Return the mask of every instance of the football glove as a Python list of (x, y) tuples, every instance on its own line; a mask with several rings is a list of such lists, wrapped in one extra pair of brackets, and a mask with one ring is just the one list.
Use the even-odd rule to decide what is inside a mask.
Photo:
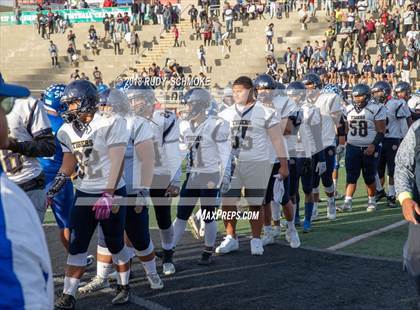
[[(47, 197), (47, 201), (51, 201), (53, 197), (59, 193), (64, 186), (68, 178), (63, 172), (58, 172), (51, 185), (46, 195)], [(51, 205), (50, 202), (49, 205)]]
[(227, 192), (231, 189), (231, 177), (228, 175), (224, 175), (222, 181), (220, 189), (223, 194)]
[(325, 173), (327, 169), (326, 164), (326, 162), (324, 161), (320, 162), (318, 162), (316, 167), (315, 172), (320, 176), (324, 173)]
[(108, 193), (103, 193), (101, 197), (96, 201), (92, 209), (95, 213), (95, 218), (98, 220), (104, 220), (109, 218), (112, 205), (114, 200), (114, 196)]
[(346, 145), (339, 145), (336, 147), (336, 151), (337, 155), (341, 157), (344, 152), (346, 147), (344, 146)]
[(149, 203), (150, 193), (149, 189), (147, 188), (141, 188), (137, 194), (136, 206), (145, 206), (147, 207)]
[(281, 176), (277, 177), (273, 176), (275, 177), (275, 180), (273, 188), (274, 195), (273, 196), (273, 201), (280, 205), (283, 198), (284, 192), (284, 182)]

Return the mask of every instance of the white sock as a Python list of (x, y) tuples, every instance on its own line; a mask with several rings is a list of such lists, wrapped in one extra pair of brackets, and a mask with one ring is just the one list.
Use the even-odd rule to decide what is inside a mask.
[(127, 285), (129, 282), (130, 270), (123, 272), (118, 272), (117, 281), (118, 284), (121, 285)]
[(382, 187), (380, 179), (378, 174), (376, 174), (375, 178), (375, 182), (376, 190), (378, 191), (382, 191), (383, 189), (383, 187)]
[(174, 230), (172, 225), (167, 229), (161, 229), (159, 230), (162, 248), (165, 250), (169, 250), (172, 249), (172, 245), (174, 236)]
[(333, 203), (335, 200), (335, 198), (333, 197), (327, 197), (328, 204), (329, 203)]
[(388, 195), (391, 196), (395, 196), (396, 194), (395, 190), (395, 186), (393, 185), (388, 185)]
[(318, 202), (314, 202), (313, 204), (313, 208), (315, 211), (318, 207)]
[(217, 235), (217, 226), (216, 221), (213, 221), (209, 223), (205, 223), (204, 230), (205, 228), (205, 233), (204, 238), (206, 248), (207, 247), (214, 247)]
[(64, 284), (63, 293), (66, 294), (70, 295), (75, 296), (76, 293), (80, 282), (80, 279), (69, 277), (65, 276), (64, 280)]
[(345, 202), (352, 202), (352, 197), (350, 196), (345, 196)]
[(263, 229), (264, 234), (268, 234), (270, 233), (272, 229), (271, 225), (265, 225), (264, 224)]
[(295, 229), (295, 227), (294, 220), (290, 221), (287, 221), (288, 230), (289, 229)]
[(110, 274), (111, 274), (113, 270), (113, 264), (111, 263), (106, 263), (99, 261), (97, 263), (97, 276), (98, 276), (103, 279), (107, 279), (109, 275)]
[(376, 204), (376, 202), (375, 197), (368, 197), (368, 203), (370, 204), (373, 203), (371, 204)]
[(128, 246), (126, 245), (127, 250), (129, 254), (130, 259), (134, 258), (136, 255), (134, 247)]
[(141, 262), (146, 273), (148, 275), (152, 273), (157, 273), (156, 268), (156, 262), (154, 257), (152, 260), (145, 262)]
[(337, 179), (333, 179), (334, 190), (336, 193), (337, 189)]
[(174, 233), (173, 238), (172, 248), (175, 248), (177, 244), (181, 238), (185, 230), (187, 225), (187, 221), (180, 219), (177, 217), (173, 223), (173, 229)]

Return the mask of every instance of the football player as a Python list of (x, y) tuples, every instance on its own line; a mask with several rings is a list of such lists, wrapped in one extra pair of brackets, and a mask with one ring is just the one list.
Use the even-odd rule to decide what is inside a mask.
[(41, 101), (31, 97), (15, 99), (16, 103), (8, 114), (6, 115), (9, 128), (9, 143), (6, 149), (0, 149), (0, 159), (4, 171), (10, 179), (26, 192), (36, 209), (41, 223), (43, 223), (46, 210), (45, 189), (45, 176), (37, 157), (49, 157), (54, 156), (56, 148), (55, 140), (47, 114)]
[[(319, 108), (322, 118), (322, 141), (323, 145), (322, 149), (325, 157), (325, 166), (326, 170), (322, 173), (315, 173), (314, 176), (313, 192), (315, 201), (313, 210), (312, 221), (316, 220), (318, 216), (319, 186), (320, 178), (324, 187), (327, 198), (327, 218), (333, 221), (336, 217), (335, 190), (332, 176), (335, 164), (336, 146), (336, 139), (337, 128), (342, 112), (342, 106), (343, 98), (339, 95), (340, 91), (337, 85), (331, 84), (326, 85), (320, 92), (322, 85), (321, 80), (317, 74), (310, 73), (305, 76), (302, 81), (307, 89), (307, 100)], [(321, 166), (324, 166), (321, 161)]]
[[(274, 238), (280, 235), (280, 207), (274, 197), (275, 195), (274, 190), (276, 181), (283, 183), (283, 195), (281, 201), (283, 208), (283, 212), (287, 221), (287, 226), (286, 238), (292, 248), (296, 248), (300, 246), (300, 240), (294, 224), (294, 209), (289, 197), (289, 176), (283, 180), (277, 176), (280, 166), (279, 162), (274, 154), (274, 150), (271, 150), (273, 155), (271, 164), (273, 165), (272, 172), (270, 177), (263, 207), (264, 213), (264, 236), (262, 239), (263, 246), (274, 243)], [(281, 132), (282, 136), (286, 136), (291, 133), (293, 124), (292, 120), (295, 114), (296, 106), (294, 102), (286, 97), (285, 94), (282, 94), (278, 91), (283, 89), (282, 84), (276, 83), (270, 75), (266, 74), (260, 74), (254, 82), (257, 93), (257, 99), (265, 105), (275, 109), (278, 117), (281, 121)], [(274, 222), (274, 230), (271, 226), (272, 218)]]
[[(218, 205), (219, 188), (220, 180), (222, 179), (222, 187), (227, 187), (230, 180), (230, 172), (225, 170), (230, 168), (229, 162), (231, 143), (229, 138), (230, 132), (229, 123), (214, 115), (208, 115), (211, 108), (212, 97), (208, 91), (202, 88), (193, 88), (184, 95), (182, 103), (183, 107), (180, 113), (183, 120), (180, 123), (180, 146), (187, 159), (186, 178), (181, 188), (180, 199), (177, 209), (177, 216), (173, 223), (174, 231), (174, 240), (173, 247), (175, 248), (185, 230), (187, 222), (197, 202), (200, 201), (201, 209), (200, 217), (204, 220), (204, 249), (198, 264), (203, 265), (209, 265), (213, 263), (212, 256), (217, 233), (217, 225), (215, 215), (215, 211)], [(229, 176), (228, 178), (221, 178), (221, 173)]]
[[(0, 282), (3, 289), (0, 302), (0, 309), (52, 309), (54, 301), (53, 275), (48, 248), (43, 229), (37, 215), (36, 210), (26, 194), (14, 183), (7, 178), (0, 164), (0, 220), (2, 228), (0, 232), (1, 253), (0, 258), (1, 278)], [(8, 148), (8, 128), (6, 116), (13, 108), (17, 98), (30, 96), (30, 92), (27, 88), (16, 85), (6, 84), (0, 73), (0, 148)]]
[[(222, 201), (223, 211), (236, 212), (236, 205), (241, 195), (242, 188), (244, 188), (244, 195), (249, 205), (249, 210), (259, 216), (250, 220), (252, 233), (251, 250), (251, 255), (262, 255), (264, 250), (260, 237), (263, 224), (263, 217), (260, 211), (272, 170), (270, 152), (266, 145), (271, 143), (280, 162), (279, 174), (284, 180), (288, 175), (288, 170), (285, 146), (281, 134), (281, 124), (276, 115), (275, 110), (265, 106), (255, 99), (255, 91), (252, 81), (249, 77), (241, 76), (233, 84), (233, 93), (234, 105), (221, 112), (219, 116), (229, 122), (231, 131), (233, 166), (232, 172), (231, 189), (224, 193)], [(227, 217), (224, 221), (227, 235), (222, 243), (216, 249), (216, 253), (228, 253), (238, 249), (239, 245), (236, 234), (236, 217)]]
[[(126, 183), (127, 197), (127, 213), (125, 230), (127, 237), (126, 244), (131, 254), (131, 258), (137, 255), (145, 269), (146, 275), (152, 289), (163, 289), (163, 284), (157, 273), (154, 250), (149, 231), (148, 205), (149, 191), (153, 174), (154, 162), (153, 135), (149, 122), (141, 116), (141, 108), (136, 103), (140, 102), (144, 87), (133, 84), (127, 91), (133, 96), (130, 103), (126, 94), (119, 90), (110, 88), (100, 94), (99, 109), (106, 115), (118, 115), (124, 117), (127, 122), (127, 128), (130, 134), (124, 161), (124, 179)], [(97, 275), (88, 283), (79, 289), (79, 294), (87, 294), (108, 287), (110, 274), (112, 269), (112, 256), (107, 248), (102, 229), (98, 228), (98, 254)], [(130, 104), (131, 103), (134, 114), (131, 113)]]
[(376, 186), (377, 191), (376, 198), (376, 203), (383, 197), (387, 197), (383, 188), (385, 181), (385, 169), (387, 170), (388, 178), (388, 195), (387, 199), (389, 208), (396, 207), (396, 201), (394, 183), (395, 157), (400, 143), (406, 134), (411, 123), (411, 114), (407, 104), (404, 100), (392, 98), (391, 94), (392, 90), (391, 85), (385, 81), (378, 81), (373, 86), (371, 90), (374, 99), (380, 104), (384, 105), (386, 112), (386, 127), (385, 136), (382, 142), (382, 147), (378, 167), (378, 174), (380, 181)]
[(298, 138), (296, 144), (296, 157), (293, 161), (292, 171), (291, 171), (293, 183), (291, 183), (290, 189), (292, 200), (296, 205), (296, 212), (295, 217), (299, 218), (299, 179), (301, 180), (302, 188), (305, 195), (303, 232), (307, 233), (311, 231), (311, 224), (314, 204), (313, 185), (315, 174), (321, 175), (325, 172), (326, 168), (323, 146), (322, 135), (322, 118), (320, 110), (312, 101), (306, 98), (308, 91), (302, 82), (296, 81), (289, 84), (287, 88), (287, 95), (300, 107), (302, 114), (302, 119), (299, 127)]
[(56, 194), (60, 192), (70, 176), (74, 173), (77, 164), (79, 168), (79, 181), (75, 183), (76, 192), (70, 218), (70, 232), (69, 251), (64, 282), (63, 294), (56, 300), (56, 309), (75, 309), (75, 295), (81, 278), (84, 273), (86, 265), (87, 251), (91, 238), (98, 224), (100, 224), (108, 250), (112, 255), (112, 260), (118, 273), (116, 295), (112, 302), (116, 304), (122, 304), (127, 302), (129, 298), (129, 280), (130, 268), (129, 263), (130, 257), (127, 249), (124, 244), (124, 233), (126, 213), (126, 208), (122, 199), (117, 199), (126, 195), (124, 180), (121, 177), (121, 170), (128, 137), (127, 124), (123, 117), (107, 116), (97, 113), (98, 93), (95, 85), (85, 80), (77, 80), (72, 82), (65, 88), (61, 101), (66, 108), (62, 115), (65, 122), (58, 132), (57, 137), (63, 150), (63, 162), (47, 194), (48, 199), (53, 199)]
[[(73, 204), (73, 183), (69, 178), (66, 182), (61, 191), (53, 198), (51, 208), (55, 217), (60, 233), (60, 239), (64, 247), (68, 250), (69, 232), (69, 223), (70, 209)], [(58, 131), (64, 122), (60, 115), (62, 106), (60, 101), (66, 85), (62, 84), (52, 84), (43, 92), (43, 101), (51, 126), (53, 135), (56, 135)], [(46, 190), (48, 190), (58, 171), (61, 166), (63, 158), (63, 153), (60, 144), (56, 138), (56, 154), (52, 157), (45, 157), (39, 158), (46, 180)]]
[(376, 191), (375, 180), (381, 148), (381, 143), (384, 137), (386, 128), (386, 110), (384, 106), (378, 104), (373, 100), (371, 100), (371, 91), (368, 85), (362, 84), (356, 84), (352, 90), (352, 94), (353, 104), (346, 107), (345, 115), (347, 136), (347, 141), (345, 161), (346, 165), (347, 183), (345, 201), (343, 205), (338, 208), (342, 211), (352, 211), (352, 198), (356, 189), (357, 182), (361, 171), (367, 188), (368, 196), (367, 212), (376, 211), (376, 204), (375, 197)]
[(417, 94), (412, 94), (411, 87), (410, 83), (408, 83), (404, 81), (400, 81), (395, 85), (394, 90), (395, 98), (404, 100), (408, 105), (412, 114), (412, 120), (415, 121), (420, 118), (420, 96), (417, 92)]

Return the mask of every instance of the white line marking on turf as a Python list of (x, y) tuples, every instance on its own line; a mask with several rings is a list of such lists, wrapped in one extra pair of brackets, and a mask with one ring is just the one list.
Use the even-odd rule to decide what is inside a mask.
[(143, 298), (137, 296), (133, 294), (131, 294), (130, 298), (130, 302), (142, 307), (143, 307), (149, 310), (170, 310), (170, 308), (165, 307), (159, 304)]
[(403, 220), (400, 221), (392, 224), (373, 231), (359, 235), (330, 247), (326, 249), (330, 251), (335, 251), (343, 248), (355, 243), (373, 236), (375, 236), (387, 231), (397, 228), (403, 225), (407, 224), (407, 221)]

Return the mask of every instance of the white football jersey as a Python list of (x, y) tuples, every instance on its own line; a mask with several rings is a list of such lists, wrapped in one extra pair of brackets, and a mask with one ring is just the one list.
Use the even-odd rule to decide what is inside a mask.
[(404, 138), (408, 130), (408, 127), (406, 119), (411, 116), (410, 110), (407, 104), (404, 100), (392, 99), (385, 103), (386, 115), (386, 129), (385, 138), (396, 138), (400, 139)]
[(15, 184), (8, 179), (0, 169), (0, 241), (1, 249), (0, 262), (2, 266), (1, 286), (8, 289), (1, 294), (0, 309), (54, 309), (54, 290), (53, 275), (48, 248), (43, 229), (35, 208), (25, 193)]
[[(284, 129), (286, 128), (289, 118), (295, 114), (297, 107), (295, 103), (290, 99), (286, 96), (275, 96), (272, 101), (272, 106), (275, 110), (278, 118), (281, 122), (283, 131), (282, 134), (283, 141), (286, 147), (286, 157), (289, 158), (288, 149), (288, 136), (284, 136)], [(274, 148), (270, 142), (270, 157), (272, 158), (272, 162), (275, 162), (277, 157), (275, 154)]]
[(316, 138), (312, 128), (315, 126), (322, 126), (322, 117), (319, 108), (313, 104), (306, 102), (300, 108), (302, 115), (302, 120), (297, 137), (296, 152), (297, 150), (297, 157), (303, 157), (308, 158), (322, 150), (317, 150), (317, 144), (315, 140)]
[(153, 131), (149, 121), (142, 117), (136, 116), (130, 116), (126, 118), (127, 124), (127, 130), (129, 131), (130, 135), (125, 155), (124, 168), (124, 178), (126, 185), (127, 194), (132, 194), (136, 193), (136, 190), (140, 188), (141, 182), (141, 162), (137, 155), (135, 148), (137, 144), (141, 143), (153, 138)]
[[(10, 113), (6, 116), (9, 129), (9, 136), (15, 138), (19, 142), (32, 141), (36, 137), (51, 131), (51, 126), (46, 112), (41, 101), (38, 101), (32, 97), (29, 97), (24, 99), (16, 99), (16, 103)], [(29, 157), (19, 154), (14, 153), (8, 150), (0, 150), (0, 158), (3, 169), (11, 180), (18, 184), (24, 183), (40, 175), (42, 171), (42, 168), (37, 158), (33, 157)]]
[(182, 160), (179, 149), (179, 123), (174, 112), (166, 110), (159, 110), (154, 112), (153, 117), (150, 124), (153, 130), (154, 147), (155, 153), (155, 165), (154, 174), (159, 175), (170, 175), (172, 179), (181, 165)]
[(373, 142), (377, 132), (375, 125), (375, 121), (384, 120), (386, 119), (386, 109), (382, 104), (378, 104), (372, 100), (364, 107), (360, 109), (356, 109), (354, 105), (350, 105), (346, 107), (345, 117), (348, 127), (347, 142), (355, 146), (366, 147)]
[(209, 173), (224, 172), (225, 168), (230, 156), (231, 149), (230, 130), (229, 123), (221, 118), (214, 116), (209, 116), (205, 121), (195, 128), (193, 126), (189, 121), (184, 120), (180, 122), (180, 149), (183, 157), (187, 159), (187, 171), (190, 172)]
[(342, 112), (343, 101), (341, 97), (336, 94), (332, 93), (327, 93), (323, 94), (320, 94), (315, 103), (315, 104), (320, 110), (322, 118), (322, 133), (323, 147), (326, 148), (335, 145), (336, 125), (332, 115), (337, 115), (337, 119), (339, 120)]
[[(96, 113), (86, 130), (81, 132), (74, 128), (72, 124), (66, 123), (61, 127), (57, 134), (57, 138), (60, 142), (62, 146), (63, 152), (70, 152), (74, 154), (78, 163), (80, 180), (74, 184), (78, 190), (88, 193), (102, 193), (106, 188), (111, 167), (111, 160), (109, 154), (109, 148), (115, 146), (126, 146), (129, 138), (129, 132), (127, 129), (127, 123), (124, 118), (117, 116), (107, 116)], [(125, 185), (124, 179), (120, 178), (119, 182), (116, 188), (117, 190)]]
[[(239, 155), (238, 160), (243, 161), (271, 161), (270, 151), (267, 145), (269, 145), (270, 141), (267, 131), (270, 128), (280, 123), (274, 109), (264, 106), (261, 102), (257, 101), (253, 106), (244, 108), (235, 104), (219, 113), (218, 115), (230, 123), (231, 138), (237, 140), (232, 142), (235, 143), (239, 141)], [(243, 138), (242, 136), (245, 131), (245, 135)]]

